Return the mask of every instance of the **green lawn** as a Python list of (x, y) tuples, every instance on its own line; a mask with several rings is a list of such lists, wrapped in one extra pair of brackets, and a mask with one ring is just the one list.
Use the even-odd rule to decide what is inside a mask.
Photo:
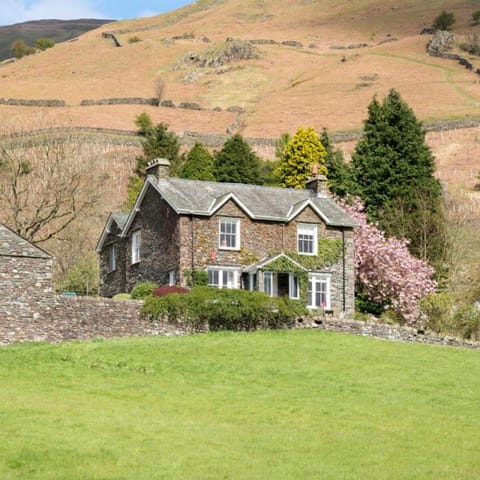
[(251, 333), (216, 333), (174, 338), (126, 339), (57, 345), (31, 344), (0, 348), (0, 479), (276, 479), (479, 479), (480, 471), (480, 351), (444, 347), (397, 343), (318, 331), (275, 331)]

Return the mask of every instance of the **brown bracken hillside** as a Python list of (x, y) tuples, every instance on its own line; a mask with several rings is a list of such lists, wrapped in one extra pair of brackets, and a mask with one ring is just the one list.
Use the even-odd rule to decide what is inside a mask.
[[(35, 128), (38, 117), (49, 124), (100, 127), (133, 130), (135, 116), (146, 110), (155, 121), (165, 121), (174, 132), (192, 131), (225, 135), (228, 128), (247, 137), (277, 138), (283, 131), (293, 133), (300, 124), (337, 131), (360, 129), (373, 95), (383, 96), (392, 88), (397, 89), (421, 119), (426, 121), (480, 119), (480, 76), (466, 69), (455, 61), (427, 56), (425, 47), (430, 35), (419, 35), (443, 9), (454, 12), (457, 20), (453, 32), (459, 37), (480, 28), (470, 26), (472, 12), (480, 7), (474, 0), (201, 0), (167, 15), (108, 24), (80, 36), (77, 41), (58, 44), (52, 49), (0, 67), (1, 95), (4, 99), (56, 99), (65, 101), (65, 106), (44, 108), (30, 106), (0, 105), (0, 121), (18, 123), (24, 129)], [(454, 134), (447, 146), (445, 137), (433, 136), (430, 143), (452, 181), (452, 162), (459, 162), (462, 181), (472, 181), (480, 167), (471, 157), (478, 153), (479, 126)], [(156, 97), (159, 79), (165, 83), (161, 99), (171, 101), (177, 108), (141, 105), (80, 105), (82, 101), (130, 97)], [(255, 52), (248, 58), (222, 63), (227, 38), (253, 41)], [(101, 36), (103, 32), (111, 32), (122, 46), (115, 46), (113, 38)], [(202, 109), (178, 108), (181, 103), (196, 104)]]

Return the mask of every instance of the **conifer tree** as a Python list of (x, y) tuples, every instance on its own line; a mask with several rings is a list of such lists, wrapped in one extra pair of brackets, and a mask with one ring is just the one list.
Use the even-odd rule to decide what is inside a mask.
[(146, 173), (146, 167), (149, 162), (157, 158), (167, 158), (170, 162), (170, 174), (174, 175), (178, 173), (180, 160), (179, 153), (179, 144), (177, 136), (172, 132), (168, 132), (168, 125), (163, 123), (154, 126), (148, 114), (143, 113), (136, 117), (136, 124), (139, 129), (138, 133), (143, 137), (142, 141), (143, 155), (137, 156), (135, 167), (133, 171), (134, 175), (130, 177), (127, 189), (127, 199), (125, 203), (125, 210), (132, 208), (143, 185)]
[(179, 175), (182, 178), (198, 180), (213, 181), (215, 180), (214, 171), (214, 158), (201, 142), (196, 142), (194, 146), (187, 154), (180, 170)]
[(320, 136), (321, 142), (324, 147), (326, 152), (325, 161), (325, 165), (327, 169), (328, 185), (329, 190), (334, 194), (340, 197), (344, 197), (350, 193), (353, 189), (349, 165), (345, 162), (343, 154), (340, 150), (336, 149), (331, 141), (326, 129), (324, 129)]
[(314, 164), (318, 164), (318, 174), (327, 175), (327, 170), (325, 162), (326, 151), (320, 140), (319, 136), (312, 127), (299, 127), (293, 138), (291, 138), (285, 146), (282, 162), (275, 172), (280, 179), (282, 186), (290, 188), (304, 188), (307, 181), (312, 176), (312, 168)]
[(409, 239), (411, 251), (420, 257), (432, 260), (441, 256), (443, 223), (442, 208), (442, 193), (440, 184), (434, 176), (435, 165), (433, 156), (425, 141), (425, 133), (420, 122), (416, 118), (414, 113), (395, 90), (391, 90), (381, 104), (375, 97), (368, 107), (368, 117), (364, 124), (363, 137), (356, 146), (351, 165), (355, 191), (364, 202), (370, 219), (377, 222), (388, 236)]
[(227, 140), (221, 150), (215, 153), (214, 157), (215, 177), (218, 182), (244, 183), (253, 184), (261, 184), (262, 180), (260, 175), (259, 158), (251, 148), (244, 140), (240, 134), (236, 134)]

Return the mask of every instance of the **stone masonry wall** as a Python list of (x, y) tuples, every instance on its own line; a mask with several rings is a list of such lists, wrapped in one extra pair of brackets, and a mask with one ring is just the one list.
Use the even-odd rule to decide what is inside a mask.
[(44, 301), (51, 291), (51, 268), (52, 262), (51, 258), (43, 258), (23, 256), (0, 256), (0, 322), (6, 321), (10, 318), (14, 317), (21, 320), (26, 319), (38, 318)]
[(6, 315), (0, 316), (0, 345), (29, 341), (38, 341), (57, 342), (73, 340), (89, 340), (98, 337), (110, 338), (114, 337), (135, 336), (173, 335), (185, 333), (185, 330), (164, 322), (154, 322), (140, 316), (142, 302), (138, 301), (115, 300), (109, 299), (80, 297), (74, 298), (45, 295), (43, 299), (36, 304), (35, 314), (18, 314), (25, 311), (18, 308), (21, 303), (20, 298), (16, 305), (17, 309)]

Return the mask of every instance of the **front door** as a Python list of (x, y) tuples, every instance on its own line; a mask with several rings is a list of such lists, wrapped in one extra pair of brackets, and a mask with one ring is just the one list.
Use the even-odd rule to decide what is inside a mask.
[(278, 273), (277, 276), (277, 286), (278, 296), (280, 297), (285, 296), (289, 297), (289, 274), (287, 273)]

